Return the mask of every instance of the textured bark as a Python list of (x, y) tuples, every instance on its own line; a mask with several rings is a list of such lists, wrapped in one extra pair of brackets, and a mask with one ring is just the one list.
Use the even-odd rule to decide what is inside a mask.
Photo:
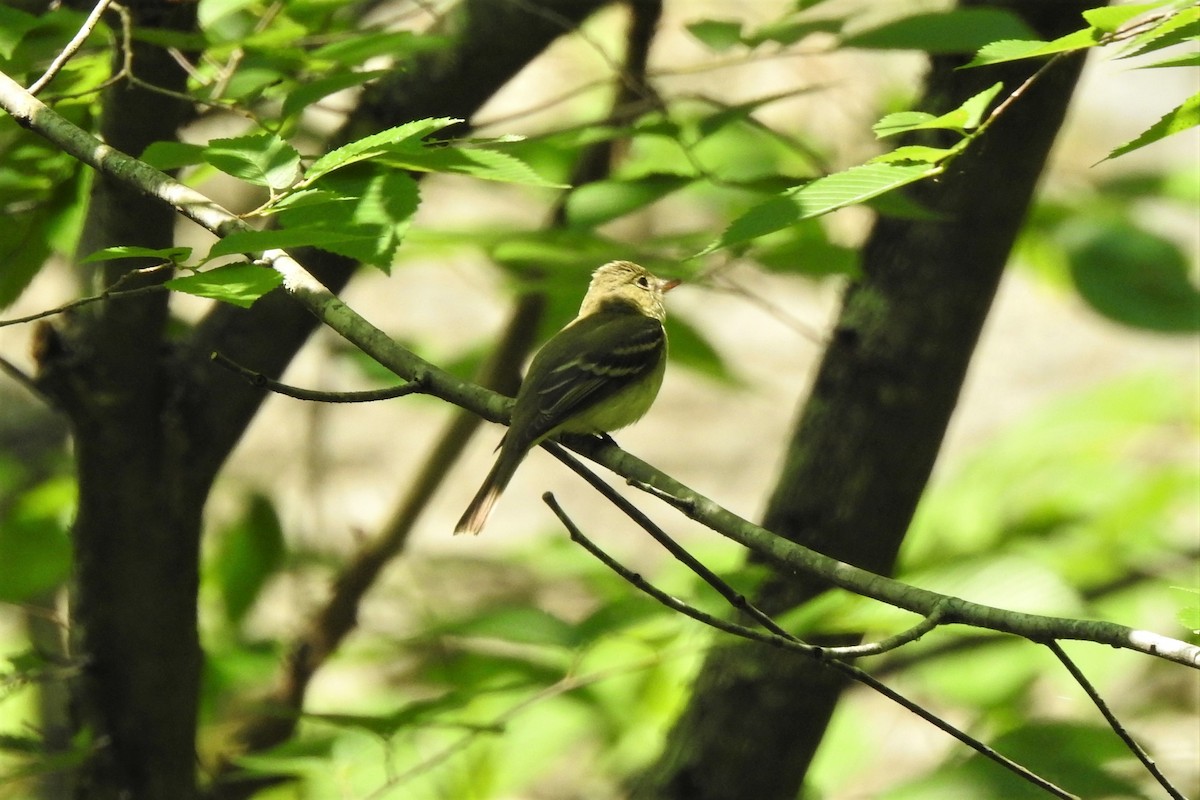
[[(1074, 57), (1049, 70), (941, 179), (916, 186), (913, 196), (940, 217), (932, 221), (880, 219), (864, 248), (864, 277), (848, 288), (834, 334), (790, 442), (784, 466), (764, 517), (765, 528), (825, 554), (888, 575), (936, 457), (978, 336), (1010, 250), (1067, 107), (1082, 61)], [(658, 761), (642, 778), (634, 797), (697, 800), (791, 800), (797, 796), (844, 683), (838, 676), (811, 660), (764, 646), (738, 643), (714, 649), (695, 682), (693, 694)], [(998, 80), (1014, 90), (1038, 65), (1024, 62), (996, 69), (954, 71), (961, 59), (935, 59), (922, 106), (935, 113), (950, 109)], [(1023, 0), (1005, 3), (963, 3), (1007, 7), (1022, 14), (1033, 27), (1051, 38), (1078, 27), (1085, 3)], [(827, 587), (780, 576), (767, 581), (756, 603), (775, 614), (809, 600)]]
[[(198, 563), (202, 513), (212, 480), (257, 410), (264, 394), (208, 364), (213, 349), (272, 376), (279, 374), (315, 327), (315, 320), (281, 292), (248, 309), (216, 308), (188, 339), (173, 345), (166, 337), (167, 297), (165, 293), (87, 307), (62, 330), (40, 328), (39, 384), (70, 417), (75, 442), (80, 499), (73, 532), (77, 564), (72, 603), (74, 654), (84, 667), (74, 691), (79, 726), (90, 734), (93, 748), (75, 783), (77, 797), (186, 800), (196, 796), (195, 734), (202, 659), (197, 628)], [(539, 4), (468, 0), (452, 17), (454, 45), (407, 66), (365, 99), (339, 138), (345, 140), (413, 119), (434, 116), (471, 117), (481, 104), (554, 40), (611, 0), (545, 0)], [(172, 246), (175, 214), (167, 207), (102, 176), (93, 189), (81, 253), (112, 245)], [(122, 82), (105, 93), (102, 131), (107, 143), (136, 156), (151, 141), (174, 139), (187, 106)], [(164, 50), (136, 42), (133, 65), (143, 79), (182, 93), (187, 78)], [(191, 29), (195, 3), (125, 2), (140, 26)], [(303, 257), (332, 288), (346, 284), (355, 264), (327, 253), (309, 252)], [(142, 262), (108, 262), (99, 281), (109, 286)], [(124, 282), (125, 289), (166, 279), (160, 274)]]

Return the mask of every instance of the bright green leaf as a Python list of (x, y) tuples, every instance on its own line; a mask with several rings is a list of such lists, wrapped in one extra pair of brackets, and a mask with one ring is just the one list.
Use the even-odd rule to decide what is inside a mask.
[(1130, 20), (1145, 13), (1163, 8), (1162, 2), (1150, 2), (1148, 3), (1114, 5), (1085, 10), (1082, 15), (1088, 24), (1107, 33), (1114, 32)]
[(889, 22), (875, 28), (849, 35), (842, 40), (842, 46), (875, 49), (897, 49), (920, 50), (933, 54), (967, 53), (999, 40), (1032, 38), (1035, 34), (1019, 17), (1007, 10), (982, 9), (961, 9), (945, 12), (913, 15)]
[(1200, 52), (1194, 52), (1168, 58), (1156, 62), (1138, 65), (1138, 69), (1181, 67), (1195, 67), (1200, 66)]
[(718, 248), (743, 244), (771, 232), (782, 229), (802, 220), (818, 216), (853, 204), (860, 203), (900, 187), (940, 173), (940, 168), (926, 164), (903, 164), (869, 163), (814, 180), (783, 195), (772, 199), (750, 210), (734, 221), (717, 241), (701, 252), (706, 254)]
[(212, 140), (204, 150), (204, 160), (221, 171), (253, 184), (276, 190), (282, 190), (294, 184), (299, 177), (301, 170), (299, 154), (291, 145), (273, 134), (260, 134), (227, 139)]
[(1094, 28), (1088, 28), (1064, 36), (1051, 42), (1036, 40), (1010, 40), (996, 41), (981, 48), (973, 60), (965, 66), (974, 67), (1040, 57), (1090, 48), (1101, 42), (1103, 32)]
[(1194, 42), (1200, 32), (1200, 7), (1193, 5), (1166, 17), (1148, 30), (1140, 34), (1131, 41), (1126, 46), (1120, 58), (1130, 58), (1190, 41)]
[(168, 289), (206, 298), (215, 299), (245, 308), (250, 307), (256, 300), (281, 284), (283, 276), (270, 268), (244, 263), (228, 265), (197, 274), (174, 278), (164, 283)]
[(344, 38), (316, 48), (311, 55), (318, 61), (330, 61), (346, 66), (356, 66), (373, 57), (382, 56), (401, 58), (424, 52), (446, 48), (451, 40), (447, 37), (409, 31), (368, 32), (355, 31)]
[(317, 159), (308, 169), (305, 175), (305, 182), (309, 183), (333, 171), (377, 156), (387, 151), (388, 146), (421, 139), (431, 134), (463, 121), (455, 118), (430, 118), (410, 122), (360, 139), (338, 148)]
[(942, 148), (914, 145), (900, 147), (871, 159), (869, 163), (921, 162), (931, 164), (936, 164), (951, 154), (956, 152), (956, 148)]
[(757, 46), (766, 42), (773, 42), (785, 46), (789, 46), (814, 33), (826, 33), (839, 34), (844, 26), (844, 20), (835, 18), (810, 19), (790, 18), (766, 24), (752, 33), (744, 36), (745, 43), (751, 46)]
[(987, 89), (974, 95), (957, 108), (938, 117), (922, 112), (907, 111), (889, 114), (873, 126), (873, 131), (881, 138), (915, 130), (930, 129), (945, 129), (963, 132), (977, 128), (981, 123), (991, 103), (1003, 88), (1003, 84), (998, 82)]
[(1141, 148), (1174, 134), (1200, 125), (1200, 92), (1186, 100), (1133, 140), (1113, 150), (1104, 160), (1108, 160)]
[(75, 503), (76, 492), (73, 481), (64, 478), (51, 480), (20, 495), (5, 518), (0, 518), (0, 566), (0, 602), (24, 602), (61, 584), (69, 576), (72, 558), (72, 549), (66, 526)]
[(499, 151), (473, 147), (467, 148), (444, 146), (417, 148), (387, 148), (384, 154), (380, 156), (380, 163), (396, 168), (427, 172), (444, 172), (468, 175), (481, 179), (549, 188), (566, 188), (566, 185), (545, 179), (516, 157)]

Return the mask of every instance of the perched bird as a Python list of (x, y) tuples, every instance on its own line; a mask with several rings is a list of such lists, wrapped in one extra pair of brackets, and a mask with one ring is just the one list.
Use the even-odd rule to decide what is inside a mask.
[(499, 497), (528, 451), (545, 439), (559, 433), (595, 434), (616, 430), (637, 421), (649, 409), (661, 386), (666, 364), (667, 342), (663, 322), (665, 318), (664, 293), (678, 285), (679, 281), (659, 279), (640, 266), (628, 261), (611, 261), (595, 271), (577, 317), (554, 336), (535, 355), (517, 395), (509, 429), (502, 441), (496, 462), (455, 528), (455, 533), (479, 534)]

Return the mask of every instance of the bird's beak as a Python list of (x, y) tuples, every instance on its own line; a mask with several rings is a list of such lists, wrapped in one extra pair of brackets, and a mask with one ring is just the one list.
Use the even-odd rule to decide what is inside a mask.
[(674, 279), (668, 280), (660, 279), (659, 287), (661, 292), (665, 293), (680, 285), (682, 281), (678, 279)]

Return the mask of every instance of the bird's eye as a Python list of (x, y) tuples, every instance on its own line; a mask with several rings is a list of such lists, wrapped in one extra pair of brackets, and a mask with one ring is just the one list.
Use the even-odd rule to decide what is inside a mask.
[(648, 277), (644, 275), (637, 277), (636, 282), (639, 287), (646, 289), (650, 289), (650, 282)]

